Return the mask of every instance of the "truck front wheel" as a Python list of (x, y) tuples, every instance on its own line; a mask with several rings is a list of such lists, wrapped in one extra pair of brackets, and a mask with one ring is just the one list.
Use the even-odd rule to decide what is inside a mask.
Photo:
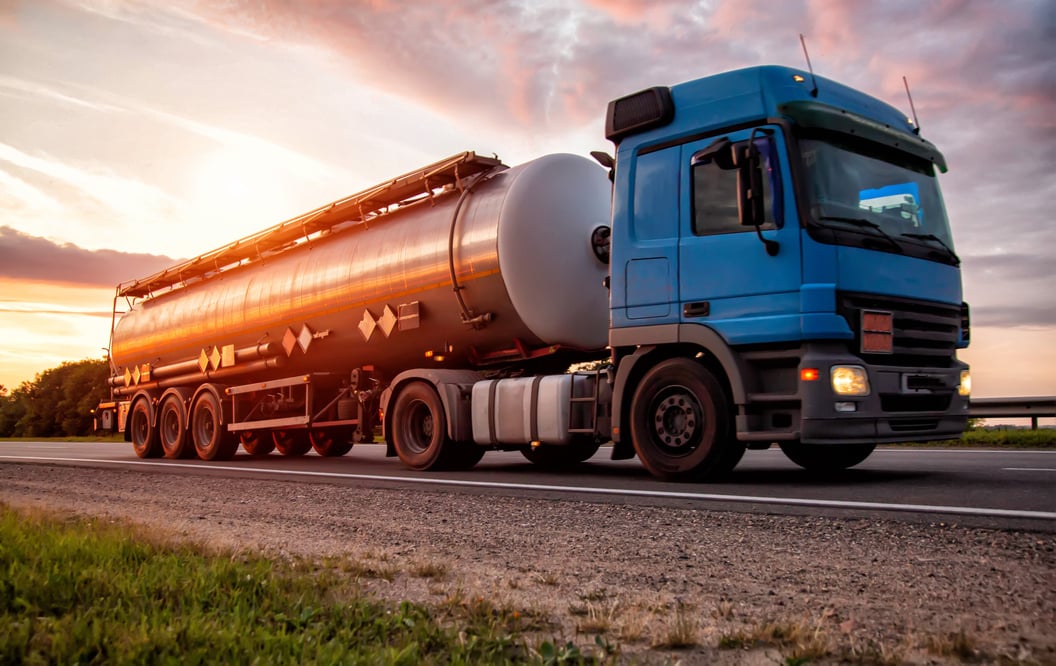
[(686, 358), (677, 358), (663, 361), (647, 372), (635, 390), (631, 404), (631, 434), (634, 447), (643, 465), (656, 477), (669, 480), (700, 480), (717, 477), (732, 470), (743, 455), (745, 446), (733, 436), (731, 405), (721, 385), (711, 372), (698, 363)]
[(862, 462), (869, 457), (875, 448), (875, 443), (861, 444), (814, 445), (797, 442), (784, 442), (779, 445), (787, 457), (802, 468), (812, 471), (825, 472), (833, 472), (843, 470), (854, 466)]

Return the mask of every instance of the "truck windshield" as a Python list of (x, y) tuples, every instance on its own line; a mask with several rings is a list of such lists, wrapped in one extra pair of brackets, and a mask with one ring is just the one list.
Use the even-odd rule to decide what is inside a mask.
[(874, 236), (868, 247), (940, 260), (949, 263), (960, 263), (953, 251), (948, 222), (933, 165), (910, 156), (892, 151), (869, 150), (866, 145), (850, 143), (827, 137), (805, 139), (800, 142), (808, 189), (809, 205), (814, 224), (837, 233), (830, 235), (833, 242), (844, 244), (864, 244), (862, 240)]

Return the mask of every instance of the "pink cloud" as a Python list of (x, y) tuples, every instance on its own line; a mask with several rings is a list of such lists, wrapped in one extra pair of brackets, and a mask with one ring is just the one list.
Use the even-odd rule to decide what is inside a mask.
[(881, 97), (907, 111), (901, 76), (909, 77), (922, 124), (949, 113), (976, 118), (1008, 111), (1022, 118), (1025, 128), (1051, 130), (1056, 116), (1051, 46), (1053, 22), (1043, 5), (940, 0), (924, 3), (908, 0), (880, 3), (863, 0), (796, 0), (780, 3), (758, 0), (721, 0), (709, 6), (672, 0), (585, 0), (579, 5), (522, 4), (509, 1), (483, 1), (439, 4), (384, 0), (350, 4), (333, 0), (315, 0), (293, 4), (278, 0), (234, 0), (225, 4), (198, 2), (186, 9), (205, 21), (238, 34), (253, 33), (268, 40), (305, 44), (335, 52), (362, 83), (422, 103), (446, 114), (506, 127), (545, 132), (599, 119), (608, 100), (646, 86), (673, 83), (732, 68), (765, 63), (804, 65), (797, 35), (805, 33), (816, 71)]

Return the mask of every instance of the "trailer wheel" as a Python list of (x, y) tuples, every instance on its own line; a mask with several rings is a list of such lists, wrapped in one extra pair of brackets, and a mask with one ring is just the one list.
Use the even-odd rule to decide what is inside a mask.
[(241, 431), (239, 434), (239, 442), (245, 451), (252, 456), (264, 456), (269, 454), (276, 448), (270, 436), (266, 436), (259, 431)]
[(163, 455), (157, 431), (152, 421), (152, 411), (146, 398), (139, 398), (132, 406), (129, 419), (130, 437), (135, 454), (141, 458), (155, 458)]
[(861, 444), (814, 445), (797, 442), (781, 442), (780, 446), (785, 455), (795, 463), (806, 470), (822, 472), (836, 472), (852, 467), (862, 462), (875, 450), (876, 443)]
[(544, 468), (553, 469), (558, 469), (582, 463), (592, 457), (600, 447), (600, 443), (593, 437), (574, 438), (568, 445), (557, 445), (544, 443), (534, 446), (528, 446), (521, 449), (522, 455), (534, 464)]
[(164, 457), (171, 459), (180, 459), (190, 457), (196, 452), (187, 429), (187, 417), (185, 409), (178, 396), (170, 395), (162, 401), (159, 411), (158, 425), (160, 444)]
[(647, 372), (635, 390), (631, 405), (631, 434), (634, 447), (642, 463), (654, 476), (669, 480), (700, 480), (717, 477), (732, 470), (743, 455), (745, 446), (734, 437), (732, 430), (732, 408), (721, 385), (711, 372), (698, 363), (686, 358), (676, 358), (663, 361)]
[(276, 430), (272, 431), (272, 440), (276, 449), (281, 455), (291, 457), (297, 457), (305, 455), (311, 448), (311, 444), (306, 431), (301, 429), (292, 429), (290, 430)]
[(446, 434), (447, 430), (446, 418), (440, 398), (432, 387), (422, 382), (412, 382), (404, 387), (398, 394), (394, 404), (392, 418), (393, 442), (397, 455), (404, 464), (412, 469), (421, 471), (442, 468), (444, 463), (445, 451), (451, 444)]
[(337, 427), (339, 428), (314, 428), (309, 431), (309, 437), (311, 446), (320, 457), (339, 457), (348, 453), (353, 447), (352, 438), (354, 434), (354, 429)]
[(199, 458), (206, 461), (219, 460), (230, 460), (236, 452), (238, 447), (238, 440), (223, 427), (220, 404), (215, 395), (206, 391), (201, 394), (194, 404), (192, 411), (191, 433), (195, 449)]

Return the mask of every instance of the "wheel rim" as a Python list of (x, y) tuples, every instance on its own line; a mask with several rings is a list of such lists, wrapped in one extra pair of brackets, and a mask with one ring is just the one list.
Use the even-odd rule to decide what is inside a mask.
[(335, 440), (331, 433), (325, 430), (313, 430), (310, 434), (310, 440), (314, 447), (327, 448), (335, 444)]
[(145, 412), (138, 408), (134, 413), (133, 417), (132, 432), (133, 441), (134, 445), (140, 448), (145, 447), (148, 441), (150, 428), (149, 421)]
[(202, 443), (212, 443), (215, 433), (214, 415), (211, 406), (203, 403), (195, 415), (195, 427), (196, 441)]
[(416, 454), (423, 454), (429, 449), (435, 434), (435, 422), (432, 411), (425, 402), (417, 400), (409, 406), (409, 413), (403, 428), (404, 441), (409, 452)]
[(181, 432), (179, 415), (174, 408), (167, 407), (162, 414), (162, 424), (161, 433), (165, 446), (170, 449), (175, 447), (179, 442)]
[(300, 456), (305, 454), (312, 448), (306, 432), (302, 430), (277, 430), (272, 432), (272, 441), (281, 455), (288, 456)]
[(660, 393), (654, 402), (652, 425), (652, 433), (656, 444), (665, 454), (678, 457), (688, 455), (694, 451), (699, 445), (703, 428), (703, 409), (690, 390), (677, 384)]

